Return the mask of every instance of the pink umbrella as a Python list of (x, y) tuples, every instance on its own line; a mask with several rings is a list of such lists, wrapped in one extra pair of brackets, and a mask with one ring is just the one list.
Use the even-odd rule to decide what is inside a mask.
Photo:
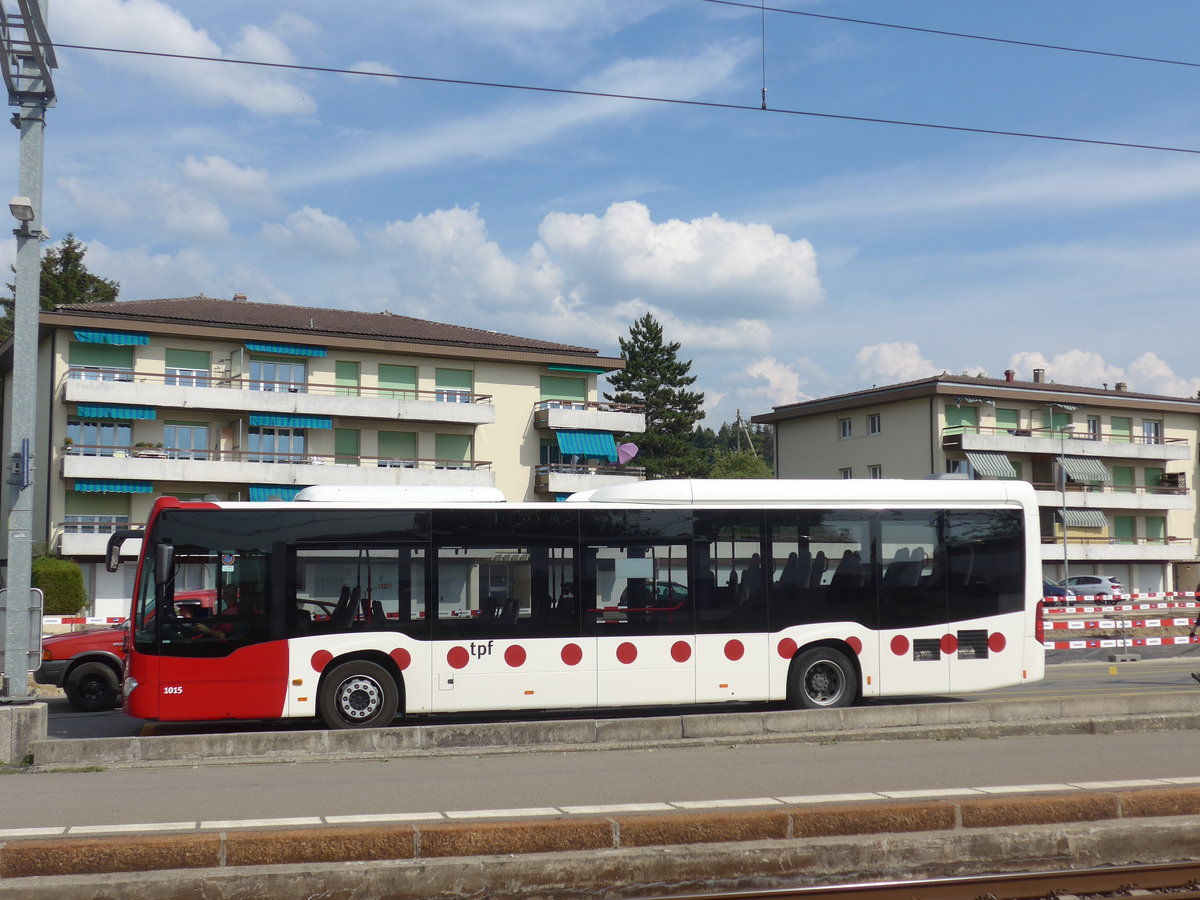
[(617, 446), (617, 460), (619, 465), (624, 465), (634, 458), (637, 454), (639, 449), (637, 445), (633, 443), (623, 443)]

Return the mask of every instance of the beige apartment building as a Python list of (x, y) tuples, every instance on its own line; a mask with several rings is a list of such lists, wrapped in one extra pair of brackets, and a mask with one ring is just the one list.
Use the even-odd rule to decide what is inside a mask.
[[(553, 501), (577, 491), (641, 478), (640, 468), (620, 465), (614, 435), (645, 431), (641, 408), (599, 402), (597, 378), (624, 365), (621, 358), (600, 356), (597, 350), (394, 315), (257, 303), (237, 294), (232, 300), (198, 297), (68, 306), (40, 314), (38, 418), (35, 441), (35, 538), (83, 564), (96, 615), (122, 614), (132, 585), (132, 563), (114, 575), (104, 572), (101, 558), (110, 532), (143, 523), (155, 498), (238, 500), (289, 499), (309, 485), (447, 485), (498, 487), (510, 501)], [(11, 345), (0, 356), (6, 406), (11, 401)]]
[(1021, 479), (1033, 483), (1040, 506), (1043, 573), (1054, 582), (1070, 575), (1116, 575), (1128, 591), (1195, 590), (1199, 577), (1195, 483), (1200, 399), (1133, 393), (1122, 382), (1097, 388), (1051, 383), (1038, 368), (1030, 381), (1019, 381), (1010, 369), (1003, 379), (945, 375), (781, 406), (752, 420), (774, 425), (777, 478), (918, 478), (946, 474), (979, 479)]

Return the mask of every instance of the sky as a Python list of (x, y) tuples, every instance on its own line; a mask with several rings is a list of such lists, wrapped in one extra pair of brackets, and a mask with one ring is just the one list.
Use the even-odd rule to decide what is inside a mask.
[[(1036, 366), (1054, 382), (1097, 386), (1124, 380), (1133, 392), (1198, 395), (1196, 287), (1200, 281), (1200, 154), (865, 122), (874, 119), (1200, 150), (1200, 4), (1192, 0), (1005, 2), (994, 0), (773, 0), (763, 9), (697, 0), (360, 0), (356, 5), (300, 0), (49, 0), (50, 36), (63, 44), (275, 63), (265, 67), (62, 48), (46, 130), (44, 225), (55, 240), (70, 232), (87, 244), (90, 270), (121, 283), (121, 300), (246, 293), (251, 300), (393, 313), (585, 346), (615, 356), (633, 321), (650, 311), (692, 366), (711, 427), (788, 403), (948, 372), (1028, 379)], [(930, 34), (911, 27), (1177, 61), (1178, 65)], [(16, 193), (17, 133), (0, 144)], [(591, 96), (563, 91), (634, 95), (650, 101)]]

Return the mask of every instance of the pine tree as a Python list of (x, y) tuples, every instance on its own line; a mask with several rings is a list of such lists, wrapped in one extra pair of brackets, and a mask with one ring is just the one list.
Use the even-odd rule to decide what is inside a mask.
[(638, 464), (643, 465), (649, 478), (680, 477), (701, 477), (707, 468), (693, 441), (696, 425), (703, 416), (701, 409), (705, 394), (687, 390), (697, 379), (690, 374), (691, 362), (678, 360), (679, 342), (664, 343), (662, 325), (649, 312), (630, 326), (630, 337), (619, 339), (622, 357), (627, 361), (624, 370), (608, 377), (614, 392), (605, 394), (605, 399), (614, 402), (644, 405), (647, 432), (629, 438), (639, 445)]
[[(40, 282), (40, 309), (52, 310), (59, 305), (116, 301), (119, 290), (119, 282), (99, 277), (89, 272), (83, 261), (88, 247), (69, 233), (60, 243), (46, 250), (41, 259)], [(15, 285), (7, 284), (11, 296), (0, 300), (4, 315), (0, 322), (0, 341), (11, 336), (13, 308), (15, 300)]]

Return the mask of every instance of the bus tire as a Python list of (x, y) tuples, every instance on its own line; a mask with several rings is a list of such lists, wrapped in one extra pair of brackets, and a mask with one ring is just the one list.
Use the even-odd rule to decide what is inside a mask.
[(847, 707), (854, 703), (858, 694), (858, 675), (853, 663), (842, 653), (829, 647), (815, 647), (797, 655), (792, 661), (788, 681), (788, 698), (793, 708), (817, 709)]
[(329, 729), (343, 729), (387, 726), (396, 715), (399, 701), (399, 690), (391, 674), (382, 666), (366, 660), (353, 660), (336, 666), (326, 674), (322, 681), (318, 696), (318, 714)]
[(77, 665), (68, 674), (64, 682), (64, 690), (69, 703), (77, 710), (84, 712), (92, 712), (112, 709), (116, 706), (119, 695), (119, 678), (110, 666), (102, 662), (92, 661)]

